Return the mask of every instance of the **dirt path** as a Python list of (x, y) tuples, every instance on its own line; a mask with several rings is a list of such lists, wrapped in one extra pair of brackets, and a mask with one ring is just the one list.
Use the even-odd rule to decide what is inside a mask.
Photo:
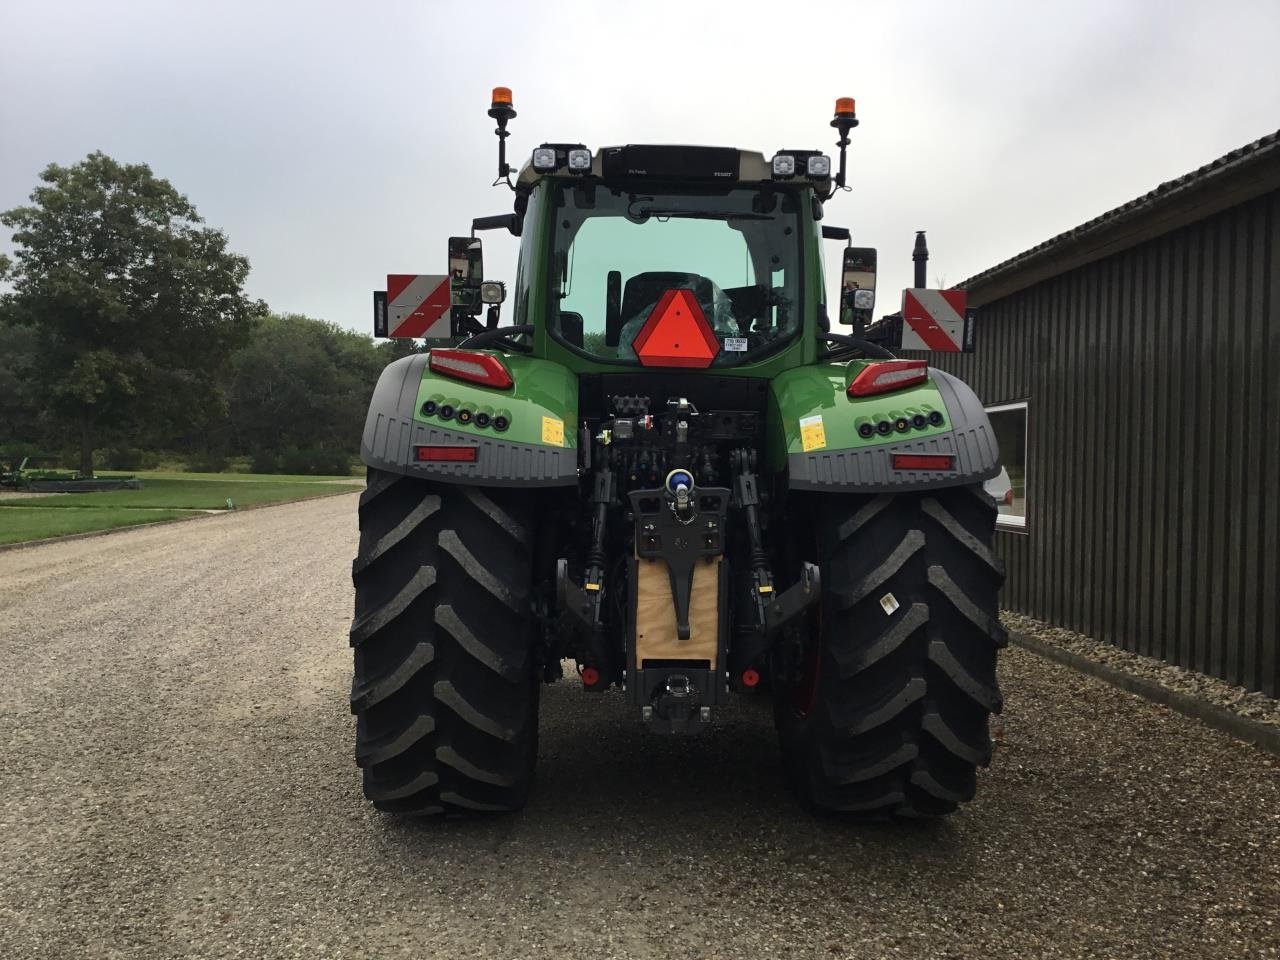
[(1003, 743), (973, 805), (940, 824), (858, 826), (809, 818), (784, 793), (768, 709), (743, 706), (703, 740), (666, 740), (644, 734), (617, 698), (587, 699), (565, 681), (544, 691), (539, 784), (526, 812), (488, 821), (416, 824), (384, 819), (363, 802), (351, 756), (348, 627), (356, 498), (346, 496), (0, 554), (0, 649), (8, 682), (0, 714), (0, 957), (985, 957), (1272, 957), (1280, 955), (1280, 770), (1272, 758), (1190, 721), (1013, 648), (1002, 660), (1007, 707)]

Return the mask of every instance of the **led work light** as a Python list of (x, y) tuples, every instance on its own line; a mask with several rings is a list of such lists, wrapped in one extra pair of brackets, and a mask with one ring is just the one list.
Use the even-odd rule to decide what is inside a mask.
[(814, 178), (825, 178), (830, 176), (831, 170), (831, 163), (830, 158), (824, 155), (815, 155), (808, 157), (806, 165), (806, 171), (808, 176)]

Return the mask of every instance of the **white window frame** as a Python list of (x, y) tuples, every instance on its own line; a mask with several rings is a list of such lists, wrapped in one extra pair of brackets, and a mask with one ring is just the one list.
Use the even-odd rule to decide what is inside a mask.
[[(1029, 462), (1023, 462), (1024, 490), (1024, 511), (1022, 516), (1014, 516), (1006, 514), (997, 514), (997, 529), (1026, 533), (1030, 501), (1029, 494), (1030, 487)], [(1027, 453), (1026, 460), (1030, 461), (1029, 434), (1029, 399), (988, 406), (984, 408), (987, 415), (1018, 410), (1024, 410), (1024, 449)]]

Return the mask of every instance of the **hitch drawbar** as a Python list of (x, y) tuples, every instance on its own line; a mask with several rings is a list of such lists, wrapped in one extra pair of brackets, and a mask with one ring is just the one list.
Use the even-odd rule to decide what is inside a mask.
[[(820, 598), (820, 572), (814, 564), (804, 563), (798, 580), (783, 592), (752, 587), (752, 602), (737, 604), (736, 615), (747, 622), (731, 625), (728, 559), (708, 547), (705, 538), (698, 549), (674, 543), (675, 565), (664, 554), (665, 535), (691, 539), (695, 525), (654, 524), (652, 530), (637, 510), (637, 551), (653, 554), (632, 557), (628, 565), (629, 597), (624, 662), (617, 665), (608, 659), (599, 588), (590, 591), (574, 582), (565, 559), (557, 564), (557, 590), (565, 625), (582, 638), (590, 665), (582, 673), (585, 688), (598, 692), (618, 682), (649, 728), (662, 733), (697, 733), (709, 725), (713, 706), (723, 703), (729, 688), (748, 692), (760, 682), (758, 669), (768, 662), (770, 647), (782, 631), (803, 616)], [(712, 509), (712, 518), (724, 516)], [(660, 491), (641, 491), (642, 496)]]

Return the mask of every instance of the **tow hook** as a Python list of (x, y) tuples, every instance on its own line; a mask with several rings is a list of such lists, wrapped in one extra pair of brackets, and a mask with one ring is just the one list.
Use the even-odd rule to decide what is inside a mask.
[(695, 733), (711, 722), (711, 706), (700, 704), (701, 696), (698, 686), (685, 674), (671, 674), (666, 677), (665, 684), (655, 692), (652, 704), (642, 707), (642, 719), (647, 723), (653, 723), (655, 718), (663, 722), (671, 733)]

